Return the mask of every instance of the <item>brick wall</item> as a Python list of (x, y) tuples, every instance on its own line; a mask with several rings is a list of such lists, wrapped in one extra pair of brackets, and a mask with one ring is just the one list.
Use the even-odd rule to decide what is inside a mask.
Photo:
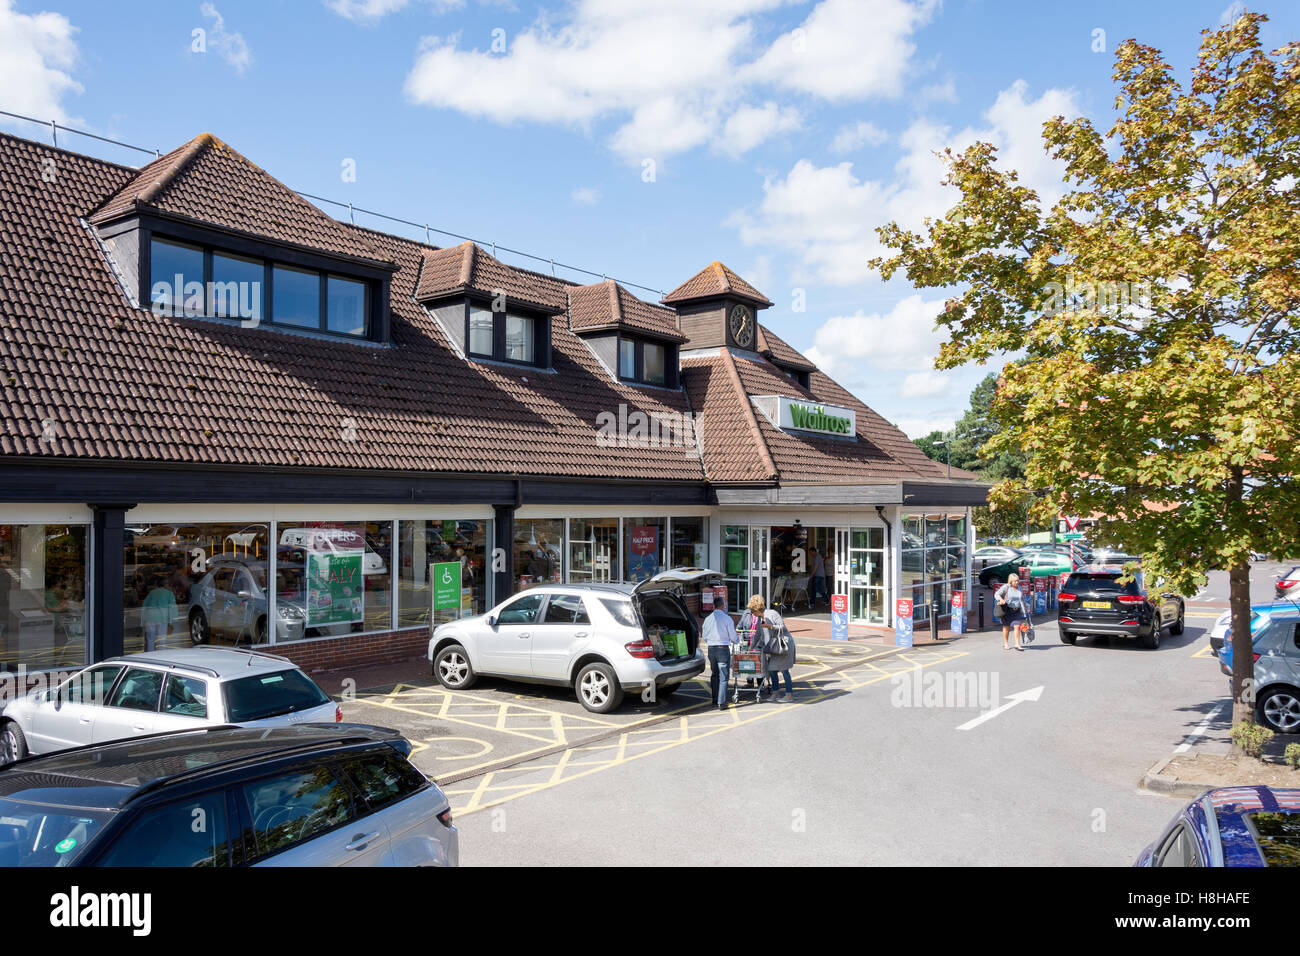
[(427, 627), (362, 635), (354, 635), (278, 644), (265, 648), (269, 652), (288, 658), (309, 674), (322, 671), (398, 662), (426, 655), (430, 635)]

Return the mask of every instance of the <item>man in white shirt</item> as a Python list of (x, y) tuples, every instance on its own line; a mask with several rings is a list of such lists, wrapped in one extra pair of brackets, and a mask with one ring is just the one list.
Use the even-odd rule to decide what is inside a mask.
[(729, 615), (720, 608), (706, 614), (702, 610), (701, 640), (707, 645), (709, 661), (711, 669), (710, 682), (712, 698), (718, 709), (725, 710), (727, 706), (727, 695), (731, 657), (731, 645), (740, 642), (733, 622)]

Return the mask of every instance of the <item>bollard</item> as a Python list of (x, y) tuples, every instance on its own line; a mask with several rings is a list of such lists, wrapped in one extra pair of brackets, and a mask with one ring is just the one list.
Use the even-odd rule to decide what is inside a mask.
[(939, 640), (939, 631), (938, 620), (941, 609), (941, 603), (937, 598), (932, 600), (930, 607), (930, 621), (931, 639), (936, 642)]
[(981, 632), (985, 629), (985, 612), (984, 589), (981, 589), (978, 598), (978, 631)]

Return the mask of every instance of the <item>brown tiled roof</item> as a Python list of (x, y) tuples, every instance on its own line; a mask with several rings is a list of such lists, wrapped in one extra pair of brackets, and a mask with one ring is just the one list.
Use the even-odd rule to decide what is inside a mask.
[(568, 293), (570, 326), (576, 333), (608, 329), (628, 329), (669, 341), (681, 343), (688, 341), (678, 327), (676, 314), (673, 310), (642, 301), (612, 280), (605, 280), (598, 283), (571, 288)]
[(347, 227), (311, 204), (211, 134), (207, 132), (145, 166), (96, 205), (88, 218), (95, 223), (104, 223), (145, 210), (153, 210), (301, 247), (349, 257), (383, 261), (368, 241), (348, 233)]
[(428, 250), (424, 254), (415, 296), (420, 302), (429, 302), (471, 292), (493, 298), (504, 292), (508, 304), (512, 300), (552, 316), (565, 311), (567, 300), (561, 283), (540, 282), (538, 274), (515, 269), (499, 261), (469, 240), (455, 247)]
[[(342, 236), (399, 267), (391, 282), (392, 349), (216, 321), (165, 316), (130, 307), (91, 232), (78, 221), (140, 177), (130, 169), (0, 133), (0, 455), (208, 465), (231, 465), (703, 481), (703, 468), (696, 448), (601, 448), (596, 431), (600, 412), (617, 412), (620, 403), (654, 416), (690, 411), (684, 392), (648, 390), (614, 381), (562, 318), (552, 320), (554, 372), (467, 361), (455, 354), (436, 322), (414, 299), (416, 276), (429, 246), (339, 223)], [(542, 298), (564, 297), (566, 283), (530, 272)], [(33, 173), (52, 156), (59, 174), (52, 183)]]
[[(947, 478), (946, 466), (931, 460), (905, 435), (819, 371), (812, 374), (809, 389), (804, 390), (769, 362), (749, 360), (722, 350), (716, 355), (691, 356), (683, 360), (683, 380), (696, 411), (703, 413), (700, 429), (706, 471), (713, 482), (761, 481), (774, 465), (782, 484), (846, 484)], [(778, 429), (765, 415), (754, 410), (750, 396), (785, 395), (853, 409), (856, 414), (857, 441), (849, 442), (841, 438), (792, 434)], [(748, 406), (758, 431), (756, 438), (742, 412)], [(976, 478), (972, 475), (953, 468), (953, 478)], [(720, 435), (714, 423), (728, 423)]]
[(766, 327), (760, 324), (757, 328), (757, 351), (772, 362), (786, 368), (808, 371), (814, 370), (817, 366)]
[(773, 304), (760, 292), (719, 261), (714, 261), (704, 269), (668, 293), (661, 301), (666, 304), (675, 304), (724, 295), (730, 295), (747, 300), (761, 307), (769, 307)]

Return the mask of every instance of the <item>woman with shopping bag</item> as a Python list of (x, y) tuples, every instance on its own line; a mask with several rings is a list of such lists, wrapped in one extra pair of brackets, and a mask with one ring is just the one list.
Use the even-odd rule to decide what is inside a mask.
[(1016, 636), (1016, 649), (1022, 652), (1020, 625), (1022, 621), (1026, 620), (1018, 575), (1013, 573), (1009, 575), (1007, 583), (998, 588), (995, 594), (995, 601), (1000, 613), (1003, 629), (1004, 650), (1012, 649), (1009, 641), (1011, 633), (1014, 629)]
[[(757, 627), (756, 641), (760, 642), (767, 659), (767, 679), (770, 683), (770, 700), (778, 702), (788, 702), (793, 700), (793, 684), (790, 672), (796, 661), (797, 654), (794, 640), (780, 613), (773, 608), (766, 608), (762, 597), (756, 594), (750, 600), (746, 614), (742, 619), (741, 626)], [(779, 693), (779, 681), (783, 675), (785, 683), (785, 694)]]

